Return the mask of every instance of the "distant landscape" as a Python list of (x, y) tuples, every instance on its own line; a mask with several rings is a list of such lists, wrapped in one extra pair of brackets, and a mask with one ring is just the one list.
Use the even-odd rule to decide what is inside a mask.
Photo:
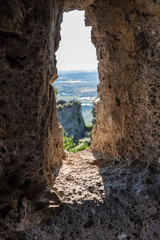
[(67, 102), (74, 100), (78, 100), (81, 102), (82, 108), (82, 112), (85, 122), (87, 125), (91, 124), (92, 116), (91, 112), (93, 108), (93, 101), (97, 96), (97, 84), (99, 83), (98, 74), (96, 70), (94, 71), (60, 71), (58, 72), (59, 78), (54, 82), (53, 86), (57, 88), (58, 92), (57, 101), (60, 100), (64, 100)]

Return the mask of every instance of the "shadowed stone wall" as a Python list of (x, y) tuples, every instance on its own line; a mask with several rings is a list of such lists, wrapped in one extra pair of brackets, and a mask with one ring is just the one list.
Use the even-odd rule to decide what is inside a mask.
[[(47, 186), (52, 186), (57, 166), (61, 163), (64, 152), (62, 138), (62, 131), (58, 123), (56, 112), (55, 97), (53, 89), (49, 84), (49, 81), (56, 72), (54, 54), (58, 47), (61, 18), (62, 18), (62, 5), (63, 1), (35, 1), (25, 1), (16, 0), (12, 1), (0, 1), (0, 99), (0, 178), (0, 214), (2, 222), (1, 231), (6, 230), (5, 224), (8, 224), (10, 230), (16, 229), (23, 218), (27, 226), (26, 212), (30, 211), (25, 202), (29, 200), (34, 201), (39, 193)], [(33, 216), (29, 223), (36, 221)], [(40, 221), (40, 215), (37, 221)]]

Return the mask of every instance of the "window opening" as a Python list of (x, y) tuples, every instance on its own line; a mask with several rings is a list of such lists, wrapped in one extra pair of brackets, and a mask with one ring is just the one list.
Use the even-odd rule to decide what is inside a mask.
[(64, 13), (61, 34), (61, 39), (60, 46), (56, 54), (58, 73), (59, 78), (55, 81), (53, 85), (56, 91), (57, 107), (58, 119), (64, 129), (64, 148), (69, 151), (76, 152), (84, 149), (90, 146), (92, 128), (95, 123), (95, 113), (93, 101), (97, 96), (97, 85), (99, 82), (97, 70), (97, 63), (96, 50), (91, 41), (91, 25), (89, 19), (85, 19), (84, 15), (84, 11), (73, 11), (68, 13)]

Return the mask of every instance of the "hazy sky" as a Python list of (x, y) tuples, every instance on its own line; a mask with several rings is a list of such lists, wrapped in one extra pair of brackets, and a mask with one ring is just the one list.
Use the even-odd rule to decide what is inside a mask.
[(63, 20), (63, 22), (61, 26), (61, 39), (60, 46), (56, 54), (57, 58), (57, 64), (58, 70), (84, 70), (97, 69), (97, 63), (96, 50), (92, 43), (91, 42), (91, 27), (85, 27), (84, 20), (84, 11), (73, 11), (68, 13), (64, 13)]

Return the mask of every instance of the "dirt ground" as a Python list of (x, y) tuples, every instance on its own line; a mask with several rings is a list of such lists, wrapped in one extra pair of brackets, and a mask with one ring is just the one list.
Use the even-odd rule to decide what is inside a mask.
[(89, 150), (85, 150), (76, 154), (69, 153), (60, 169), (55, 185), (53, 187), (58, 193), (62, 201), (62, 205), (58, 214), (48, 222), (31, 229), (26, 232), (26, 240), (32, 240), (36, 239), (41, 240), (83, 240), (87, 239), (92, 240), (131, 240), (133, 239), (158, 240), (160, 236), (159, 228), (160, 220), (160, 204), (159, 200), (160, 186), (160, 175), (156, 172), (150, 169), (146, 169), (140, 164), (133, 162), (130, 166), (122, 161), (93, 153)]

